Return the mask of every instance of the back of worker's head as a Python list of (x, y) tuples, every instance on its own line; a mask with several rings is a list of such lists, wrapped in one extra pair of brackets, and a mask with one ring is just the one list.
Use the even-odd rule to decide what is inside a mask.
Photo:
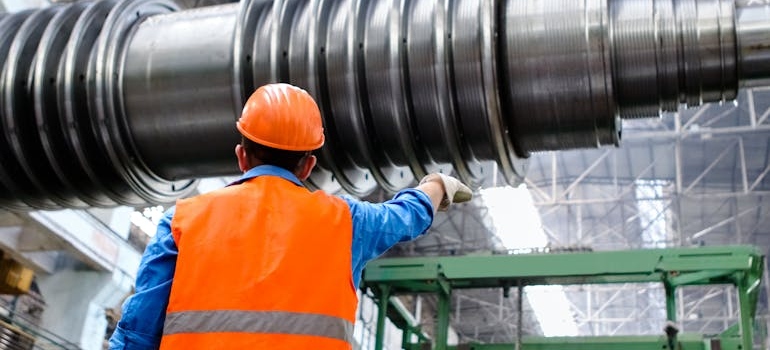
[(301, 160), (314, 150), (319, 149), (324, 143), (323, 127), (320, 111), (315, 101), (305, 90), (289, 84), (277, 83), (265, 85), (257, 89), (248, 99), (237, 123), (237, 127), (243, 137), (242, 146), (248, 155), (258, 159), (261, 163), (275, 165), (293, 171)]

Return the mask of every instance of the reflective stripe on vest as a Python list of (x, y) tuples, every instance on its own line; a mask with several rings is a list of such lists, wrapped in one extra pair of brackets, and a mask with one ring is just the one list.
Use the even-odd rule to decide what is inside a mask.
[(216, 311), (187, 311), (175, 312), (167, 314), (163, 332), (163, 336), (182, 333), (207, 333), (228, 332), (251, 333), (273, 333), (318, 336), (342, 340), (352, 344), (354, 325), (342, 318), (324, 315), (292, 312), (265, 311), (214, 310)]

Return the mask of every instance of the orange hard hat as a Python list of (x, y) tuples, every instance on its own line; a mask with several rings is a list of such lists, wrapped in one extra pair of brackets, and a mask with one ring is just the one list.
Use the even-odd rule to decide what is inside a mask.
[(277, 149), (293, 151), (311, 151), (320, 148), (324, 143), (323, 127), (320, 111), (315, 101), (305, 90), (289, 84), (278, 83), (261, 86), (251, 95), (244, 106), (241, 116), (237, 122), (237, 128), (244, 137), (259, 144)]

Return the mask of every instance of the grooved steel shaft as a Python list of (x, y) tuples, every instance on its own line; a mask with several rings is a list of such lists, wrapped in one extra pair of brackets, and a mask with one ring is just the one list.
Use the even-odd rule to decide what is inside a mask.
[(767, 0), (349, 0), (261, 0), (179, 11), (171, 0), (99, 0), (0, 16), (0, 207), (12, 210), (70, 208), (169, 202), (192, 192), (197, 178), (237, 173), (232, 154), (238, 136), (233, 125), (247, 94), (262, 83), (281, 81), (299, 85), (315, 96), (323, 112), (327, 143), (319, 153), (321, 163), (308, 182), (317, 187), (365, 196), (379, 186), (394, 192), (430, 171), (453, 171), (471, 185), (498, 171), (512, 184), (525, 176), (525, 159), (531, 152), (618, 144), (621, 118), (653, 117), (680, 107), (734, 99), (740, 86), (770, 86), (770, 5)]

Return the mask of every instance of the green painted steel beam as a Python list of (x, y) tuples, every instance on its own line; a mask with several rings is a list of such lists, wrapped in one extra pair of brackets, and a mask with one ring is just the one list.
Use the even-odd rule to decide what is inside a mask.
[(733, 284), (734, 273), (741, 271), (754, 274), (758, 268), (761, 274), (762, 255), (756, 247), (746, 246), (726, 246), (722, 247), (709, 247), (575, 253), (435, 257), (397, 258), (380, 259), (370, 262), (365, 270), (364, 280), (367, 285), (386, 284), (391, 285), (396, 293), (400, 291), (419, 292), (429, 292), (438, 291), (442, 282), (447, 281), (452, 289), (512, 286), (521, 280), (525, 285), (552, 284), (591, 284), (660, 282), (669, 279), (674, 286), (685, 285), (726, 283)]
[[(523, 337), (520, 350), (664, 350), (668, 349), (667, 340), (664, 336), (618, 336), (614, 337)], [(676, 350), (741, 350), (739, 339), (710, 339), (694, 334), (682, 334), (678, 338)], [(452, 350), (507, 350), (516, 349), (516, 344), (466, 344), (448, 347)]]

